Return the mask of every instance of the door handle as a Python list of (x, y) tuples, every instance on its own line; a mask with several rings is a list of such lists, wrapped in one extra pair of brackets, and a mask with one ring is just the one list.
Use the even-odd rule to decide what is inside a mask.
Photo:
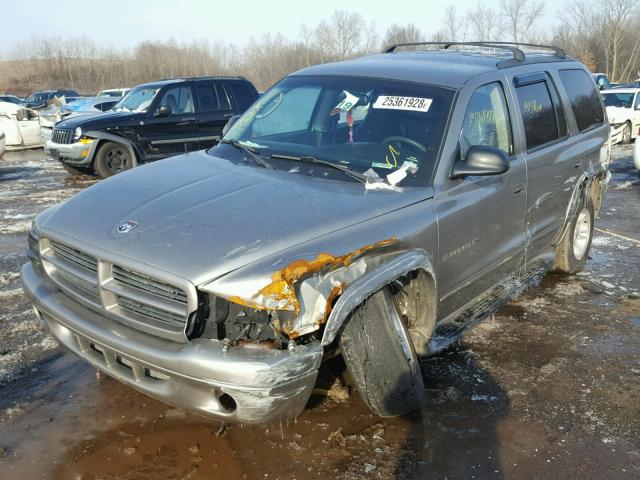
[(582, 167), (582, 161), (574, 163), (573, 167), (574, 169), (578, 169)]
[(222, 116), (227, 119), (232, 117), (235, 115), (232, 113), (227, 113)]
[(521, 195), (525, 190), (525, 184), (518, 184), (514, 186), (512, 190), (513, 197), (515, 198)]

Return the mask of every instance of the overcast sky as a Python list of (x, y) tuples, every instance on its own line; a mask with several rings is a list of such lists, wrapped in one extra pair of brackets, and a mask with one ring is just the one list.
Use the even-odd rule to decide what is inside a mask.
[[(368, 20), (374, 20), (381, 34), (391, 23), (413, 23), (427, 33), (433, 33), (439, 29), (444, 10), (452, 1), (438, 0), (351, 1), (343, 0), (238, 0), (234, 1), (214, 0), (54, 0), (1, 0), (0, 5), (3, 22), (0, 31), (0, 49), (5, 55), (18, 39), (27, 39), (32, 36), (56, 36), (71, 37), (85, 35), (100, 45), (118, 47), (130, 47), (140, 41), (173, 38), (180, 42), (194, 39), (221, 40), (243, 46), (248, 39), (270, 32), (278, 32), (293, 38), (299, 33), (299, 26), (304, 23), (314, 25), (337, 9), (358, 11)], [(538, 26), (549, 25), (562, 5), (569, 0), (547, 1), (546, 16)], [(454, 4), (460, 13), (477, 4), (477, 0), (457, 0)], [(495, 7), (499, 5), (499, 0), (484, 0), (485, 5)]]

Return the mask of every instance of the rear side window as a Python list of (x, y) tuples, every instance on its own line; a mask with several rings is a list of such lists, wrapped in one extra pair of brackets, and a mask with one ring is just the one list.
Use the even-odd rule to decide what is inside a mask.
[(524, 125), (527, 149), (529, 150), (554, 141), (558, 139), (562, 136), (559, 129), (558, 121), (558, 117), (563, 118), (556, 114), (549, 89), (546, 81), (543, 80), (516, 87), (516, 90)]
[(570, 100), (571, 106), (579, 131), (583, 132), (604, 123), (604, 114), (598, 91), (586, 72), (582, 70), (575, 69), (571, 70), (559, 70), (560, 78)]
[(197, 82), (195, 88), (195, 90), (198, 101), (200, 112), (206, 113), (207, 112), (212, 112), (220, 110), (216, 91), (213, 87), (213, 83)]
[(246, 84), (238, 82), (234, 82), (229, 84), (237, 103), (239, 108), (243, 111), (247, 109), (251, 105), (255, 99), (255, 95), (251, 92), (249, 88)]
[(224, 87), (221, 83), (215, 83), (215, 91), (216, 89), (219, 104), (222, 111), (227, 111), (231, 110), (231, 103), (228, 95)]
[(512, 153), (512, 135), (509, 115), (503, 89), (500, 83), (495, 82), (478, 88), (471, 97), (466, 111), (460, 139), (460, 150), (461, 158), (465, 157), (469, 147), (479, 145), (500, 148), (508, 154)]

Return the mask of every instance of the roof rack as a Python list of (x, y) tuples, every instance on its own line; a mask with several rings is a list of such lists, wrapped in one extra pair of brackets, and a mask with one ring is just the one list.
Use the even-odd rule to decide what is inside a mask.
[(453, 46), (470, 46), (492, 48), (504, 50), (511, 52), (514, 61), (523, 62), (526, 57), (525, 52), (520, 47), (532, 47), (536, 49), (552, 50), (554, 55), (562, 59), (568, 58), (564, 50), (556, 46), (536, 44), (509, 42), (479, 41), (466, 42), (444, 41), (442, 42), (411, 42), (395, 44), (388, 47), (384, 50), (384, 53), (393, 53), (398, 47), (413, 46), (441, 46), (443, 50), (448, 49)]

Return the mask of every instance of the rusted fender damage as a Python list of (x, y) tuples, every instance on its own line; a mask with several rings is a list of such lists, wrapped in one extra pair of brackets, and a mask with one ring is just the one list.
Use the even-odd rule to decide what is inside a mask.
[[(392, 259), (380, 265), (354, 281), (334, 305), (327, 322), (322, 340), (321, 345), (326, 346), (332, 343), (350, 313), (369, 296), (394, 280), (413, 271), (422, 270), (429, 275), (433, 282), (431, 294), (435, 295), (437, 287), (435, 281), (436, 277), (431, 259), (425, 251), (420, 249), (412, 249), (404, 252)], [(432, 332), (425, 332), (429, 337)]]
[[(346, 254), (336, 256), (328, 253), (320, 253), (311, 259), (299, 259), (288, 263), (283, 267), (266, 274), (256, 273), (243, 276), (234, 281), (233, 275), (200, 287), (232, 302), (256, 309), (279, 312), (273, 323), (274, 329), (292, 339), (318, 330), (324, 324), (328, 322), (337, 330), (327, 337), (333, 339), (348, 312), (334, 315), (334, 301), (341, 312), (356, 298), (363, 300), (369, 295), (396, 278), (418, 268), (423, 268), (434, 278), (433, 267), (427, 253), (415, 251), (393, 251), (389, 248), (400, 243), (393, 237), (354, 250)], [(365, 288), (376, 288), (365, 293)]]

